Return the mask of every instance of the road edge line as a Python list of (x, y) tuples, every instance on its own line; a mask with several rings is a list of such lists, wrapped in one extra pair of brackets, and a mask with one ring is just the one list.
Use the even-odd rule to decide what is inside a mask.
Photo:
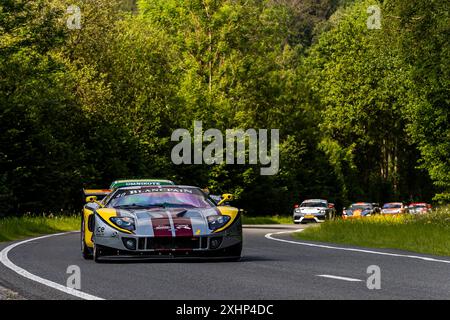
[(331, 279), (340, 280), (351, 282), (364, 282), (364, 280), (342, 276), (330, 275), (325, 274), (322, 274), (318, 275), (315, 276), (325, 278)]
[(16, 273), (23, 277), (33, 281), (37, 282), (46, 286), (63, 292), (70, 295), (86, 300), (103, 300), (105, 299), (84, 292), (76, 289), (71, 288), (43, 278), (33, 274), (26, 270), (18, 266), (11, 261), (8, 257), (8, 253), (13, 249), (19, 246), (32, 241), (40, 240), (46, 238), (58, 236), (65, 235), (78, 232), (79, 231), (73, 231), (69, 232), (51, 234), (29, 239), (14, 243), (4, 248), (0, 253), (0, 262), (5, 266)]
[(271, 235), (273, 235), (289, 233), (300, 232), (305, 229), (296, 229), (298, 230), (283, 231), (281, 232), (269, 233), (265, 235), (265, 238), (276, 241), (294, 244), (313, 247), (337, 250), (347, 251), (363, 253), (382, 255), (396, 257), (401, 257), (420, 260), (430, 262), (434, 262), (450, 264), (450, 260), (443, 260), (439, 259), (420, 256), (401, 254), (392, 253), (370, 250), (354, 248), (350, 248), (334, 246), (317, 244), (303, 242), (276, 238)]

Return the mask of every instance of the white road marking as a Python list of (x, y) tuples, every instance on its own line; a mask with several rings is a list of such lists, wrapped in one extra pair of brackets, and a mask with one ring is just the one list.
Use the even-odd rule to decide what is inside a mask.
[(0, 253), (0, 262), (8, 268), (12, 270), (18, 274), (26, 278), (31, 280), (42, 284), (65, 293), (82, 299), (89, 300), (103, 300), (105, 299), (71, 288), (62, 285), (40, 277), (35, 275), (20, 267), (11, 262), (8, 257), (8, 253), (13, 249), (19, 246), (29, 242), (51, 237), (73, 233), (74, 232), (65, 232), (67, 233), (62, 233), (47, 235), (18, 242), (11, 245), (3, 249)]
[[(103, 300), (105, 299), (71, 288), (67, 287), (35, 275), (20, 267), (11, 262), (8, 257), (8, 253), (15, 248), (26, 243), (46, 238), (69, 234), (74, 232), (65, 232), (67, 233), (62, 233), (47, 235), (26, 240), (15, 243), (3, 249), (0, 253), (0, 262), (8, 268), (20, 275), (30, 280), (34, 281), (76, 297), (87, 300)], [(297, 229), (295, 230), (285, 231), (273, 233), (269, 233), (265, 235), (266, 238), (271, 240), (300, 245), (330, 249), (356, 252), (389, 256), (398, 257), (402, 257), (422, 260), (424, 261), (444, 263), (450, 264), (450, 260), (442, 260), (433, 258), (410, 255), (397, 254), (391, 253), (368, 250), (352, 248), (348, 248), (333, 246), (315, 244), (274, 238), (273, 235), (297, 232), (303, 231), (305, 229)], [(348, 280), (353, 278), (349, 278), (327, 275), (317, 275), (319, 276), (339, 279), (343, 280), (345, 279), (349, 281), (363, 281), (358, 279)]]
[(305, 229), (299, 229), (295, 230), (285, 231), (273, 233), (269, 233), (265, 235), (266, 238), (272, 240), (288, 243), (299, 245), (314, 247), (329, 249), (355, 252), (371, 254), (390, 256), (395, 257), (399, 257), (415, 259), (426, 261), (450, 264), (450, 260), (444, 260), (433, 258), (420, 256), (399, 254), (377, 251), (361, 249), (333, 246), (316, 244), (297, 241), (288, 240), (275, 238), (271, 235), (290, 233), (303, 231)]
[(315, 276), (321, 277), (334, 279), (347, 281), (354, 282), (362, 282), (363, 280), (353, 278), (338, 276), (331, 275), (327, 275), (323, 274), (325, 275), (317, 275)]

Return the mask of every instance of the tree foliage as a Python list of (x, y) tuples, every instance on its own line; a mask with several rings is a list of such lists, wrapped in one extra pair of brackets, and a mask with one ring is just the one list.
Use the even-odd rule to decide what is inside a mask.
[[(367, 8), (373, 1), (213, 0), (142, 0), (136, 1), (78, 0), (4, 0), (0, 6), (0, 198), (3, 214), (79, 208), (82, 187), (103, 187), (118, 178), (159, 177), (208, 188), (214, 193), (233, 192), (244, 209), (257, 214), (288, 213), (293, 203), (308, 197), (324, 197), (340, 205), (356, 200), (381, 201), (393, 199), (430, 199), (436, 190), (445, 201), (450, 189), (448, 78), (448, 9), (443, 1), (385, 1), (379, 4), (383, 11), (382, 30), (371, 30), (366, 27)], [(194, 120), (203, 121), (203, 129), (264, 128), (280, 128), (280, 170), (276, 176), (259, 176), (259, 165), (174, 165), (169, 157), (174, 143), (169, 138), (176, 128), (193, 129)], [(82, 29), (67, 29), (67, 6), (76, 4), (81, 8)]]

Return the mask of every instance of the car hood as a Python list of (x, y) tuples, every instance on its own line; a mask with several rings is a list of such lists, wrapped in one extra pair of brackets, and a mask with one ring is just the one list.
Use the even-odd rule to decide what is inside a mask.
[(136, 226), (135, 235), (160, 236), (194, 236), (207, 235), (212, 233), (208, 226), (207, 216), (221, 214), (219, 210), (215, 208), (172, 208), (168, 209), (160, 208), (152, 208), (150, 209), (135, 209), (131, 210), (117, 209), (117, 216), (130, 216), (135, 218)]

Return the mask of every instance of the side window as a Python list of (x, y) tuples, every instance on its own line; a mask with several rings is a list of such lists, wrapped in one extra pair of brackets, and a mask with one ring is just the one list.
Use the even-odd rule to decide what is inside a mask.
[(115, 192), (117, 190), (114, 190), (112, 191), (105, 197), (101, 200), (101, 204), (104, 205), (106, 205), (109, 201), (112, 196)]

